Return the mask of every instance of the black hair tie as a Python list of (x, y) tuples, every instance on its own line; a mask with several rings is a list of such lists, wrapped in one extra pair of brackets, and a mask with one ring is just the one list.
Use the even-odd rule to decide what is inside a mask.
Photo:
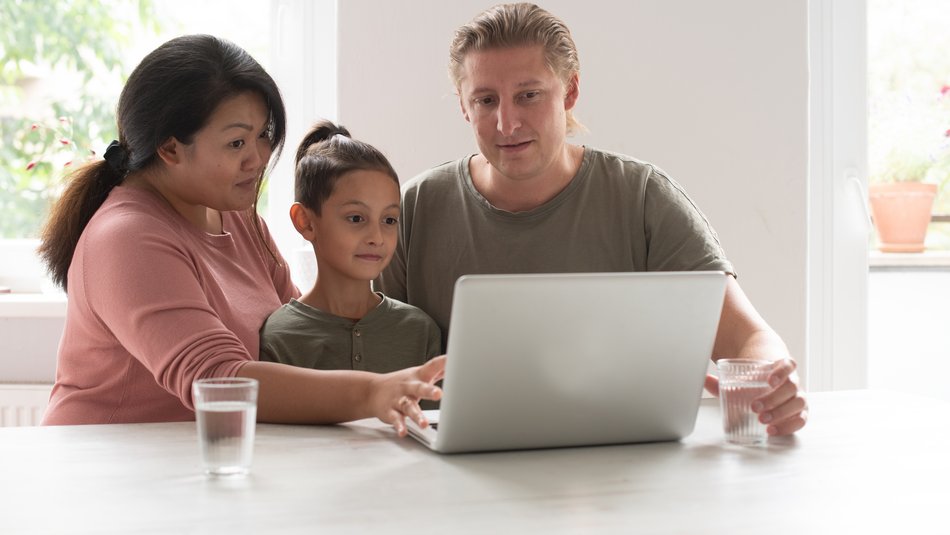
[(113, 140), (108, 146), (103, 156), (104, 160), (109, 164), (112, 169), (119, 173), (123, 173), (125, 172), (128, 159), (128, 151), (123, 147), (119, 141)]

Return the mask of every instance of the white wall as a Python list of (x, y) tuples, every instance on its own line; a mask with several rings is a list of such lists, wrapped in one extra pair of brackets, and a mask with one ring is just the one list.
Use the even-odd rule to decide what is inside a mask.
[[(806, 344), (806, 208), (808, 87), (806, 2), (795, 0), (762, 2), (755, 0), (634, 0), (627, 2), (552, 0), (537, 3), (565, 20), (575, 36), (581, 59), (581, 96), (575, 114), (591, 131), (575, 141), (633, 155), (659, 165), (684, 185), (713, 223), (746, 291), (761, 313), (786, 340), (793, 355), (804, 360)], [(377, 0), (347, 0), (338, 4), (338, 119), (358, 137), (383, 148), (404, 180), (432, 166), (477, 150), (446, 75), (447, 51), (454, 29), (494, 2), (423, 0), (387, 3)]]
[[(716, 0), (636, 0), (618, 2), (552, 0), (537, 2), (565, 20), (572, 29), (581, 54), (581, 97), (575, 113), (592, 131), (576, 141), (622, 152), (657, 163), (685, 186), (713, 222), (751, 300), (787, 342), (793, 354), (803, 360), (806, 346), (806, 310), (807, 34), (806, 1)], [(282, 48), (274, 53), (287, 63), (277, 62), (278, 81), (287, 98), (290, 115), (287, 150), (276, 177), (292, 176), (292, 153), (305, 128), (317, 117), (337, 118), (357, 136), (384, 149), (404, 179), (432, 166), (476, 150), (445, 73), (447, 51), (454, 29), (494, 2), (423, 0), (392, 2), (380, 0), (277, 0), (274, 4)], [(12, 320), (2, 322), (5, 354), (36, 362), (32, 354), (41, 355), (43, 370), (51, 370), (62, 321), (60, 317), (27, 329)], [(267, 220), (280, 235), (282, 251), (291, 256), (299, 241), (286, 219), (291, 192), (284, 191), (273, 204), (280, 206)], [(315, 58), (311, 65), (299, 65), (292, 53), (304, 48)], [(42, 348), (26, 341), (42, 339)]]

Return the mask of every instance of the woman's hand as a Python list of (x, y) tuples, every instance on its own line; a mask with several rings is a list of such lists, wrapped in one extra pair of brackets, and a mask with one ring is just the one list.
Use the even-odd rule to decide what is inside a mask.
[(443, 391), (433, 384), (443, 378), (446, 358), (444, 355), (432, 359), (423, 365), (386, 374), (382, 374), (375, 378), (370, 388), (369, 406), (373, 414), (382, 421), (392, 425), (398, 436), (405, 436), (407, 432), (405, 418), (409, 417), (421, 427), (426, 427), (428, 424), (419, 405), (420, 399), (439, 400)]

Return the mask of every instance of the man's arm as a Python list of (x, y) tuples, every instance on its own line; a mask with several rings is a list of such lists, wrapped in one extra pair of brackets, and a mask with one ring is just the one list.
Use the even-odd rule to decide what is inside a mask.
[[(759, 414), (760, 421), (768, 425), (769, 435), (783, 435), (793, 433), (803, 427), (807, 419), (807, 404), (798, 386), (795, 361), (791, 358), (784, 342), (758, 313), (733, 277), (728, 278), (723, 308), (713, 352), (713, 361), (722, 358), (747, 358), (775, 362), (768, 381), (774, 390), (753, 403), (753, 410)], [(711, 393), (718, 395), (718, 379), (707, 376), (706, 387)]]

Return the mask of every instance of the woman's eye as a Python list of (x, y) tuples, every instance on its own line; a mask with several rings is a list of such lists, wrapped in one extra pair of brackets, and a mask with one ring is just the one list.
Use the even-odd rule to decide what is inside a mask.
[(269, 140), (273, 140), (274, 134), (274, 129), (273, 124), (270, 124), (261, 132), (260, 137), (261, 138)]
[(388, 225), (397, 225), (398, 223), (398, 218), (392, 217), (388, 217), (384, 219), (385, 224)]
[(235, 140), (230, 143), (229, 146), (236, 149), (240, 148), (244, 146), (245, 142), (244, 140)]

